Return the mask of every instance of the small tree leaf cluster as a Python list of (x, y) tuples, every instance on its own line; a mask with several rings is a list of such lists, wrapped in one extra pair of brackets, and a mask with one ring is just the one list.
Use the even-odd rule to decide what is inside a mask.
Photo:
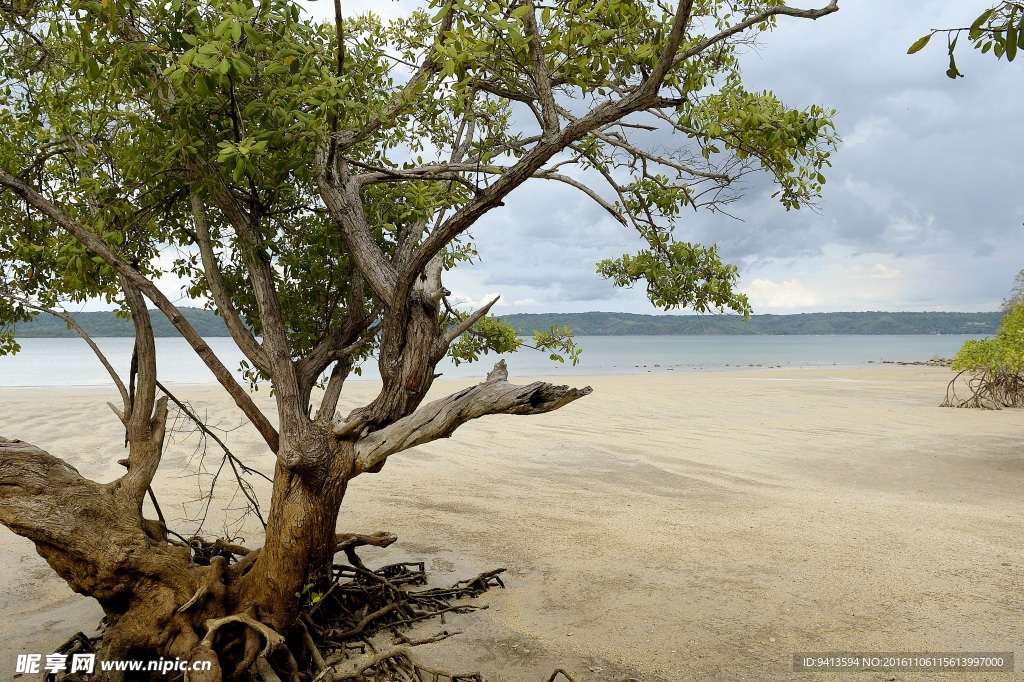
[(935, 34), (942, 33), (946, 34), (949, 64), (946, 74), (951, 80), (963, 76), (956, 63), (955, 52), (959, 40), (964, 33), (974, 49), (980, 50), (983, 54), (991, 52), (997, 59), (1005, 58), (1009, 63), (1014, 60), (1019, 50), (1024, 50), (1024, 3), (1014, 0), (1004, 0), (982, 12), (968, 27), (945, 29), (934, 29), (914, 42), (908, 50), (908, 54), (913, 54), (923, 49)]

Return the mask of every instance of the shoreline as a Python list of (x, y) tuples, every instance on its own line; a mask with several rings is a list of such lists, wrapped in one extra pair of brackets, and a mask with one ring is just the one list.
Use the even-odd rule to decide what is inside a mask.
[[(462, 672), (477, 670), (493, 682), (540, 682), (561, 666), (580, 680), (793, 680), (792, 653), (804, 651), (1013, 651), (1023, 661), (1024, 564), (1018, 549), (1024, 530), (1019, 493), (1024, 483), (1024, 410), (960, 410), (937, 407), (953, 374), (948, 368), (877, 365), (865, 368), (763, 369), (553, 378), (559, 383), (593, 384), (595, 393), (551, 414), (529, 417), (489, 417), (466, 424), (452, 437), (394, 457), (380, 474), (354, 479), (342, 508), (338, 530), (358, 532), (392, 531), (400, 538), (392, 548), (366, 550), (361, 557), (371, 566), (407, 559), (424, 560), (433, 580), (442, 585), (500, 566), (507, 567), (507, 588), (482, 595), (485, 611), (451, 617), (448, 626), (465, 634), (417, 649), (424, 662)], [(0, 435), (33, 442), (99, 481), (118, 476), (118, 422), (101, 401), (115, 389), (5, 389), (0, 389)], [(51, 653), (32, 649), (68, 630), (89, 632), (96, 621), (67, 622), (99, 611), (90, 600), (71, 594), (26, 541), (0, 528), (0, 605), (9, 616), (0, 626), (0, 679), (8, 679), (17, 653)], [(157, 494), (171, 521), (182, 516), (196, 480), (186, 472), (193, 441), (181, 440), (165, 454)], [(181, 394), (224, 428), (238, 426), (231, 405), (218, 386), (191, 386)], [(231, 430), (229, 446), (257, 467), (273, 465), (252, 429)], [(374, 381), (350, 383), (340, 412), (374, 395)], [(474, 382), (469, 379), (441, 379), (427, 401)], [(896, 673), (867, 673), (863, 680), (913, 679)], [(800, 680), (839, 680), (838, 674), (799, 673)], [(985, 676), (948, 672), (944, 680), (980, 680)], [(432, 622), (423, 631), (428, 636), (442, 627)], [(257, 401), (273, 400), (260, 390)]]
[[(595, 372), (567, 375), (533, 373), (511, 376), (512, 383), (537, 381), (558, 382), (586, 381), (605, 377), (614, 378), (670, 377), (680, 375), (733, 373), (745, 371), (777, 370), (806, 372), (813, 371), (850, 371), (904, 367), (937, 367), (949, 370), (949, 364), (937, 364), (934, 359), (923, 361), (868, 360), (862, 363), (802, 364), (780, 364), (760, 363), (713, 365), (637, 365), (632, 368), (647, 371)], [(117, 391), (111, 382), (96, 384), (77, 384), (61, 386), (45, 385), (0, 385), (0, 401), (4, 392), (45, 391), (94, 392)], [(483, 360), (477, 363), (481, 370), (478, 376), (446, 377), (442, 374), (434, 383), (468, 384), (483, 381), (493, 363)], [(163, 382), (166, 386), (184, 389), (218, 389), (222, 386), (212, 379), (208, 382)], [(351, 376), (346, 381), (345, 386), (367, 384), (381, 384), (381, 379), (374, 377)], [(948, 363), (952, 358), (939, 358), (941, 362)], [(261, 387), (269, 390), (269, 383), (261, 383)], [(253, 396), (261, 393), (249, 391)]]
[[(512, 377), (555, 376), (562, 383), (591, 376), (622, 376), (730, 371), (763, 368), (811, 369), (822, 368), (859, 369), (890, 362), (925, 362), (934, 356), (949, 357), (958, 351), (966, 339), (977, 337), (913, 336), (763, 336), (723, 337), (581, 337), (576, 339), (583, 350), (580, 364), (574, 367), (550, 361), (547, 354), (526, 350), (510, 355), (481, 357), (480, 362), (456, 366), (448, 359), (443, 360), (436, 369), (445, 379), (482, 380), (499, 357), (507, 360)], [(28, 339), (22, 352), (12, 357), (0, 358), (0, 385), (15, 388), (47, 387), (60, 388), (72, 384), (87, 388), (110, 386), (110, 378), (85, 344), (72, 339)], [(158, 344), (158, 363), (163, 377), (180, 385), (214, 384), (214, 377), (183, 339), (163, 339), (169, 343)], [(101, 347), (114, 367), (125, 374), (131, 362), (131, 339), (102, 339)], [(237, 367), (244, 357), (230, 339), (211, 338), (207, 342), (228, 368)], [(350, 385), (380, 378), (371, 360), (362, 375), (349, 377)]]

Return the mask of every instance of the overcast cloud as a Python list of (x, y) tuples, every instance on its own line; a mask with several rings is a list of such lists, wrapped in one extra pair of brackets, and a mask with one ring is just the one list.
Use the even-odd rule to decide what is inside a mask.
[[(945, 76), (945, 51), (939, 39), (920, 54), (907, 56), (906, 48), (929, 28), (964, 25), (981, 11), (981, 5), (961, 2), (893, 3), (886, 0), (843, 2), (840, 12), (815, 22), (785, 20), (742, 63), (749, 88), (771, 89), (792, 107), (820, 103), (838, 109), (837, 126), (845, 141), (836, 155), (818, 211), (785, 211), (773, 198), (770, 184), (752, 182), (744, 199), (729, 209), (742, 222), (720, 215), (690, 215), (679, 227), (681, 238), (720, 245), (724, 258), (740, 266), (743, 288), (759, 313), (867, 310), (994, 311), (1024, 263), (1024, 125), (1024, 66), (961, 49), (959, 62), (967, 77), (953, 82)], [(611, 310), (651, 312), (642, 292), (620, 292), (594, 274), (594, 261), (638, 248), (634, 238), (583, 200), (543, 185), (526, 188), (474, 231), (484, 263), (452, 277), (453, 288), (471, 297), (475, 291), (501, 292), (507, 312)]]
[[(741, 62), (749, 89), (771, 89), (788, 105), (801, 108), (817, 102), (838, 109), (837, 126), (844, 142), (836, 154), (818, 210), (785, 211), (773, 198), (770, 182), (751, 180), (744, 198), (729, 209), (740, 221), (718, 214), (688, 214), (677, 229), (680, 239), (720, 244), (723, 257), (741, 267), (742, 287), (759, 313), (873, 310), (987, 311), (996, 309), (1024, 262), (1024, 86), (1024, 58), (1011, 64), (962, 46), (957, 58), (966, 77), (955, 81), (946, 78), (944, 41), (938, 38), (922, 52), (908, 57), (907, 47), (930, 28), (968, 25), (987, 3), (958, 0), (900, 3), (884, 0), (844, 0), (839, 12), (815, 22), (787, 19)], [(483, 262), (448, 275), (446, 285), (469, 304), (502, 294), (497, 312), (608, 311), (655, 312), (641, 291), (620, 291), (594, 274), (596, 261), (641, 248), (636, 238), (573, 189), (539, 182), (524, 186), (472, 230)], [(416, 3), (344, 2), (347, 14), (368, 7), (386, 15), (400, 13)], [(316, 15), (332, 13), (332, 4), (322, 1), (308, 5)], [(810, 8), (814, 3), (794, 0), (791, 4)]]
[[(742, 286), (759, 313), (856, 310), (995, 310), (1024, 261), (1024, 59), (1010, 64), (962, 47), (957, 60), (967, 77), (953, 82), (945, 76), (945, 53), (941, 38), (913, 57), (906, 54), (907, 47), (930, 28), (966, 25), (983, 9), (982, 4), (951, 0), (922, 3), (894, 3), (888, 0), (859, 0), (841, 3), (841, 11), (815, 22), (784, 19), (742, 63), (748, 87), (772, 90), (792, 107), (821, 103), (838, 109), (837, 126), (845, 141), (836, 154), (818, 211), (786, 211), (772, 198), (771, 184), (752, 182), (744, 199), (729, 210), (743, 222), (720, 215), (690, 215), (678, 228), (682, 239), (719, 244), (725, 258), (741, 267)], [(595, 261), (639, 248), (635, 238), (571, 190), (537, 183), (522, 189), (473, 231), (484, 262), (449, 276), (449, 288), (475, 301), (492, 292), (502, 293), (502, 310), (520, 312), (605, 310), (652, 312), (641, 291), (621, 292), (595, 275)]]

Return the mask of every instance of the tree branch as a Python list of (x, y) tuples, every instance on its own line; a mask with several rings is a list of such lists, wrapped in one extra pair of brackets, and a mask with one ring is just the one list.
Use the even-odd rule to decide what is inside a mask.
[(583, 116), (569, 122), (557, 135), (542, 139), (519, 159), (509, 171), (456, 211), (453, 215), (426, 238), (401, 274), (397, 295), (404, 296), (410, 291), (416, 276), (431, 258), (493, 208), (500, 205), (504, 197), (530, 177), (557, 153), (605, 125), (622, 120), (627, 115), (653, 107), (658, 102), (657, 91), (668, 69), (686, 59), (702, 52), (716, 43), (772, 16), (779, 15), (816, 19), (838, 10), (838, 0), (833, 0), (827, 7), (816, 10), (800, 10), (783, 5), (770, 8), (678, 54), (673, 54), (672, 45), (678, 50), (689, 16), (692, 0), (685, 0), (678, 5), (665, 52), (661, 55), (656, 69), (637, 89), (614, 101), (606, 101), (592, 108)]
[(642, 82), (638, 90), (644, 96), (648, 97), (656, 95), (664, 78), (675, 63), (674, 58), (687, 29), (693, 6), (693, 0), (684, 0), (679, 3), (673, 22), (672, 28), (666, 41), (666, 45), (650, 75)]
[(339, 359), (333, 368), (318, 409), (315, 420), (322, 424), (327, 424), (332, 421), (343, 389), (344, 383), (352, 369), (353, 365), (351, 357)]
[(529, 415), (552, 411), (592, 392), (590, 386), (580, 389), (537, 382), (523, 387), (508, 383), (505, 361), (499, 361), (484, 382), (422, 407), (414, 413), (358, 441), (355, 446), (357, 472), (364, 472), (380, 464), (391, 455), (427, 442), (448, 437), (461, 425), (473, 419), (489, 414), (506, 414)]
[(477, 321), (483, 317), (500, 298), (500, 296), (498, 296), (484, 306), (473, 313), (457, 325), (445, 333), (444, 339), (445, 343), (449, 345), (474, 325)]
[(529, 12), (523, 18), (526, 33), (529, 38), (529, 48), (532, 71), (532, 77), (534, 81), (540, 107), (540, 120), (545, 136), (557, 133), (559, 126), (559, 116), (552, 89), (551, 79), (545, 62), (542, 39), (536, 17), (536, 8), (533, 0), (522, 0), (522, 5), (529, 8)]
[(240, 349), (259, 371), (269, 375), (270, 371), (266, 354), (249, 330), (244, 325), (229, 295), (213, 249), (212, 238), (206, 218), (204, 203), (194, 190), (190, 194), (197, 239), (206, 279), (216, 305), (225, 323), (232, 338)]
[(160, 309), (190, 345), (232, 397), (237, 405), (250, 420), (274, 453), (278, 450), (278, 434), (267, 418), (259, 409), (245, 390), (176, 307), (154, 284), (113, 252), (108, 245), (76, 221), (72, 219), (28, 185), (4, 170), (0, 168), (0, 185), (7, 187), (23, 198), (28, 204), (45, 215), (61, 228), (98, 255), (120, 275), (135, 286)]
[(367, 282), (381, 300), (390, 305), (394, 298), (398, 279), (396, 271), (376, 242), (367, 222), (363, 205), (359, 194), (360, 184), (346, 177), (339, 178), (325, 169), (318, 174), (317, 183), (322, 197), (358, 268)]
[(358, 270), (352, 270), (346, 300), (346, 313), (344, 323), (328, 334), (302, 358), (296, 362), (296, 373), (301, 391), (307, 396), (316, 380), (333, 362), (345, 359), (374, 337), (378, 330), (376, 316), (365, 314), (365, 291), (364, 280)]
[(608, 213), (618, 222), (625, 226), (629, 226), (626, 220), (621, 214), (613, 205), (609, 203), (594, 190), (583, 183), (576, 180), (568, 176), (542, 169), (534, 173), (533, 177), (537, 178), (554, 180), (571, 186), (587, 195), (589, 197)]
[(140, 291), (121, 276), (121, 286), (132, 317), (135, 334), (132, 366), (138, 368), (138, 373), (130, 378), (129, 395), (133, 396), (132, 403), (126, 413), (127, 419), (126, 432), (130, 442), (150, 440), (151, 434), (150, 421), (152, 417), (156, 391), (157, 371), (155, 341), (151, 322), (145, 301)]
[(242, 208), (227, 186), (221, 184), (214, 197), (217, 205), (235, 229), (239, 239), (262, 324), (263, 343), (262, 348), (267, 360), (268, 375), (273, 379), (276, 399), (279, 407), (296, 416), (304, 415), (305, 406), (301, 404), (296, 376), (279, 297), (277, 291), (274, 271), (269, 256), (264, 249), (258, 223), (259, 218)]
[(161, 383), (157, 382), (158, 387), (196, 426), (205, 436), (212, 439), (220, 448), (228, 459), (235, 474), (239, 489), (247, 499), (260, 522), (266, 528), (266, 522), (262, 515), (258, 500), (253, 492), (242, 479), (239, 473), (238, 467), (245, 473), (253, 473), (272, 483), (272, 479), (265, 474), (244, 464), (227, 446), (219, 436), (205, 424), (193, 410), (174, 395)]
[(382, 531), (372, 534), (363, 534), (341, 533), (336, 534), (335, 539), (335, 552), (347, 551), (362, 546), (388, 547), (397, 540), (397, 536), (391, 533)]
[(135, 410), (129, 421), (130, 426), (135, 419), (135, 414), (145, 414), (145, 427), (149, 432), (146, 439), (137, 438), (130, 441), (130, 452), (128, 460), (128, 471), (120, 480), (126, 493), (139, 505), (139, 513), (146, 493), (149, 489), (156, 474), (161, 459), (167, 414), (167, 399), (166, 395), (156, 400), (152, 415)]
[(772, 17), (782, 15), (815, 20), (839, 10), (838, 0), (832, 0), (828, 6), (819, 9), (803, 10), (782, 5), (769, 8), (719, 33), (676, 55), (672, 62), (673, 67), (689, 58), (701, 53), (709, 47)]

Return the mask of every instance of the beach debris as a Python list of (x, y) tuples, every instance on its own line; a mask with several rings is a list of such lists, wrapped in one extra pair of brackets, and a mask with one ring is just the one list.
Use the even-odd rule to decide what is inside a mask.
[(953, 360), (952, 358), (943, 358), (937, 355), (933, 355), (928, 361), (900, 361), (893, 363), (904, 366), (921, 366), (944, 367), (951, 367)]

